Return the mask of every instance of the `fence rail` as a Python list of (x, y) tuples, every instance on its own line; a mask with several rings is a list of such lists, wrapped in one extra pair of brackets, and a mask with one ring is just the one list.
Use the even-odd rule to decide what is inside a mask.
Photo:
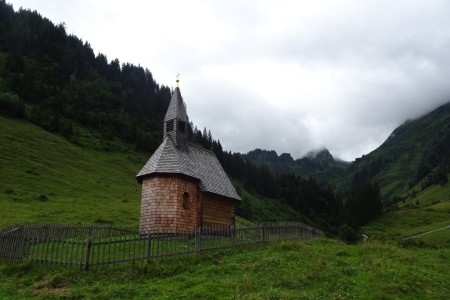
[(233, 226), (225, 226), (221, 225), (199, 228), (195, 231), (183, 233), (155, 233), (139, 234), (139, 230), (128, 230), (109, 226), (65, 225), (55, 224), (19, 224), (0, 229), (0, 260), (7, 261), (28, 261), (73, 266), (86, 269), (90, 268), (136, 261), (157, 259), (171, 256), (184, 255), (190, 255), (213, 249), (230, 248), (259, 243), (266, 243), (277, 240), (286, 239), (306, 239), (324, 234), (321, 231), (302, 223), (262, 223), (256, 226), (237, 229)]

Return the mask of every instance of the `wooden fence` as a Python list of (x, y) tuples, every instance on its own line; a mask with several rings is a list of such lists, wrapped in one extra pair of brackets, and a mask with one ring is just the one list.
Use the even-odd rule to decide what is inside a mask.
[(171, 256), (196, 254), (207, 250), (236, 247), (285, 239), (306, 239), (324, 234), (320, 231), (303, 223), (262, 223), (257, 226), (236, 229), (232, 226), (213, 226), (200, 228), (193, 232), (181, 233), (155, 233), (141, 234), (137, 231), (121, 229), (110, 226), (65, 225), (55, 224), (20, 224), (0, 229), (0, 260), (7, 261), (27, 261), (75, 266), (85, 269), (128, 262), (157, 259)]

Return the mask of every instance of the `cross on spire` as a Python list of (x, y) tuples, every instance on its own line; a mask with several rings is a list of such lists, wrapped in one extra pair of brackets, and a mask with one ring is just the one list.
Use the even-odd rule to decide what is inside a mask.
[(178, 73), (177, 74), (176, 76), (177, 80), (176, 78), (177, 87), (179, 87), (179, 76), (182, 74)]

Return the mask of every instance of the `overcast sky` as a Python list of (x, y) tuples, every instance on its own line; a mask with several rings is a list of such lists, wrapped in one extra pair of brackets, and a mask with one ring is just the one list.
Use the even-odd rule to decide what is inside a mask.
[(89, 42), (96, 53), (104, 53), (110, 60), (118, 58), (121, 63), (129, 62), (149, 69), (158, 83), (175, 87), (175, 76), (179, 71), (181, 93), (187, 105), (190, 120), (200, 128), (207, 127), (222, 144), (225, 149), (244, 153), (256, 148), (292, 153), (293, 158), (299, 158), (309, 151), (325, 147), (337, 158), (352, 160), (377, 148), (395, 128), (408, 119), (417, 117), (450, 100), (450, 1), (396, 0), (303, 1), (193, 0), (168, 1), (56, 0), (7, 0), (17, 9), (21, 7), (35, 10), (56, 23), (65, 23), (67, 32)]

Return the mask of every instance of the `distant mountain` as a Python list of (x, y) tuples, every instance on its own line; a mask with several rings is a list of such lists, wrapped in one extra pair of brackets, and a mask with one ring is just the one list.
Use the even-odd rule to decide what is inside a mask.
[[(167, 109), (171, 94), (170, 88), (157, 83), (150, 70), (114, 59), (108, 62), (107, 56), (101, 53), (95, 54), (88, 42), (67, 33), (64, 24), (56, 25), (35, 11), (19, 9), (16, 13), (12, 6), (0, 0), (0, 115), (29, 121), (48, 132), (62, 136), (72, 144), (92, 150), (123, 153), (129, 151), (131, 157), (137, 151), (148, 157), (161, 144), (163, 119)], [(214, 152), (227, 174), (242, 186), (253, 197), (245, 197), (236, 209), (238, 214), (257, 220), (263, 217), (267, 220), (295, 220), (303, 216), (326, 227), (338, 227), (341, 221), (339, 207), (340, 200), (330, 190), (321, 188), (314, 180), (274, 176), (267, 167), (259, 167), (242, 158), (240, 154), (223, 150), (221, 145), (206, 128), (200, 130), (192, 122), (188, 132), (190, 141)], [(92, 142), (86, 135), (98, 136), (102, 143)], [(1, 145), (14, 154), (6, 140)], [(280, 161), (293, 159), (288, 155), (282, 155)], [(276, 206), (285, 213), (274, 213)], [(263, 202), (271, 205), (266, 210)], [(267, 201), (260, 201), (262, 195)], [(9, 191), (15, 188), (5, 187)], [(302, 194), (297, 190), (302, 187)], [(9, 164), (14, 165), (14, 159)]]
[[(78, 127), (77, 130), (83, 132), (83, 138), (75, 145), (61, 136), (44, 130), (26, 121), (13, 118), (7, 118), (0, 115), (0, 208), (0, 227), (23, 222), (55, 222), (96, 224), (109, 224), (129, 228), (136, 228), (139, 223), (140, 195), (141, 189), (134, 176), (145, 163), (149, 156), (135, 151), (119, 139), (112, 141), (106, 140), (86, 129)], [(297, 220), (308, 221), (305, 217), (288, 205), (277, 199), (256, 196), (250, 193), (238, 182), (234, 182), (243, 200), (237, 214), (253, 221), (293, 221)]]
[(292, 171), (292, 167), (294, 160), (290, 154), (284, 153), (279, 156), (274, 150), (268, 150), (256, 149), (251, 151), (246, 154), (242, 154), (242, 157), (247, 160), (248, 160), (258, 166), (265, 165), (269, 167), (270, 171), (276, 174), (284, 173), (288, 173)]
[(309, 152), (305, 157), (295, 160), (287, 152), (279, 155), (274, 151), (257, 149), (241, 156), (257, 166), (266, 166), (275, 174), (287, 174), (291, 173), (306, 178), (312, 176), (319, 184), (329, 184), (345, 195), (364, 185), (375, 182), (380, 186), (382, 199), (387, 203), (406, 197), (408, 192), (413, 193), (434, 184), (445, 184), (448, 180), (447, 176), (450, 172), (450, 102), (415, 120), (409, 120), (394, 130), (387, 140), (374, 151), (357, 159), (351, 163), (335, 159), (327, 149)]
[(279, 155), (273, 150), (266, 150), (256, 149), (242, 155), (242, 156), (256, 165), (261, 166), (266, 165), (274, 174), (286, 174), (291, 173), (303, 177), (314, 177), (319, 183), (331, 182), (343, 175), (345, 171), (350, 165), (350, 163), (335, 159), (326, 148), (309, 152), (305, 157), (295, 160), (294, 160), (290, 154), (286, 153)]
[(345, 176), (336, 181), (338, 187), (344, 191), (349, 191), (368, 182), (378, 182), (383, 199), (388, 202), (393, 201), (401, 197), (405, 197), (405, 193), (411, 189), (423, 189), (433, 184), (444, 184), (448, 181), (447, 176), (450, 171), (450, 102), (415, 120), (409, 120), (394, 130), (387, 140), (374, 151), (357, 159), (348, 169)]
[[(169, 87), (157, 83), (149, 70), (126, 63), (121, 63), (116, 59), (109, 62), (104, 54), (95, 55), (88, 42), (84, 42), (76, 36), (67, 34), (63, 24), (56, 25), (36, 12), (25, 10), (14, 11), (4, 0), (0, 1), (0, 115), (27, 120), (49, 132), (62, 136), (73, 145), (97, 151), (126, 153), (145, 152), (145, 158), (160, 145), (162, 138), (162, 121), (167, 108), (171, 92)], [(295, 212), (284, 216), (303, 216), (330, 232), (352, 219), (354, 210), (364, 214), (366, 194), (372, 191), (375, 200), (379, 200), (379, 186), (385, 200), (401, 198), (411, 189), (422, 189), (429, 185), (446, 183), (449, 170), (450, 136), (449, 131), (450, 111), (448, 104), (417, 120), (407, 122), (395, 130), (387, 141), (376, 150), (350, 164), (337, 160), (325, 149), (313, 152), (295, 161), (290, 154), (257, 149), (246, 154), (241, 154), (223, 150), (221, 145), (205, 127), (202, 131), (191, 123), (190, 134), (191, 141), (213, 151), (229, 176), (253, 196), (242, 202), (237, 211), (240, 215), (255, 219), (268, 216), (274, 209), (260, 209), (259, 196), (264, 196), (267, 201), (290, 206)], [(37, 185), (38, 197), (52, 199), (56, 193), (45, 191)], [(10, 148), (9, 136), (5, 136), (3, 152), (17, 153)], [(16, 190), (12, 183), (3, 189), (10, 195)], [(361, 217), (355, 226), (368, 222), (368, 218)], [(347, 196), (344, 205), (340, 194), (335, 193), (332, 188)], [(27, 174), (36, 174), (35, 169), (24, 169)], [(99, 143), (87, 137), (91, 135), (98, 136)], [(14, 162), (4, 170), (12, 170)], [(49, 191), (55, 187), (49, 184)]]
[(350, 163), (340, 160), (336, 160), (330, 153), (327, 149), (322, 149), (317, 151), (311, 151), (304, 157), (295, 161), (294, 170), (295, 173), (302, 176), (310, 176), (314, 178), (320, 182), (331, 182), (343, 175), (346, 170), (350, 165)]

